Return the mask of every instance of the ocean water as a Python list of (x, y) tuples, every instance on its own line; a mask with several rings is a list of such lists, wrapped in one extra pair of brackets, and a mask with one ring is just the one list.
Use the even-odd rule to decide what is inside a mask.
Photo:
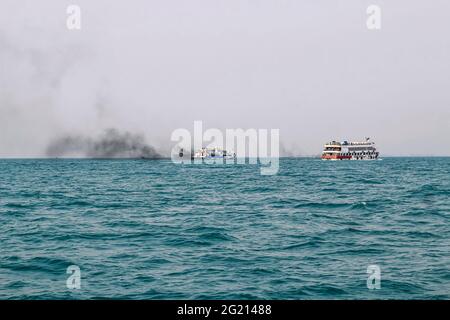
[[(262, 176), (257, 165), (175, 165), (169, 160), (0, 160), (0, 299), (91, 299), (95, 298), (138, 299), (450, 299), (450, 158), (386, 158), (380, 161), (353, 161), (329, 162), (312, 159), (281, 159), (279, 175)], [(66, 288), (67, 268), (75, 264), (81, 269), (81, 288), (72, 290)], [(380, 290), (367, 289), (367, 266), (376, 264), (381, 269)]]

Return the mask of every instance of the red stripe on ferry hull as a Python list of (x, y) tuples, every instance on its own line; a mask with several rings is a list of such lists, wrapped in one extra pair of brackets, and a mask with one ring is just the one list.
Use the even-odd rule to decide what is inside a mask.
[(347, 160), (351, 159), (351, 156), (335, 154), (330, 155), (328, 154), (324, 154), (323, 156), (322, 154), (322, 159), (331, 160)]

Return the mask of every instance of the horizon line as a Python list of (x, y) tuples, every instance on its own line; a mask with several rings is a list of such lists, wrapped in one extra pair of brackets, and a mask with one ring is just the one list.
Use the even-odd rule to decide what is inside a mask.
[[(162, 156), (160, 157), (147, 158), (143, 157), (0, 157), (0, 160), (171, 160), (171, 157)], [(385, 158), (446, 158), (450, 157), (450, 155), (387, 155), (380, 158), (380, 159)], [(320, 159), (320, 155), (305, 155), (301, 156), (280, 156), (277, 158), (316, 158)]]

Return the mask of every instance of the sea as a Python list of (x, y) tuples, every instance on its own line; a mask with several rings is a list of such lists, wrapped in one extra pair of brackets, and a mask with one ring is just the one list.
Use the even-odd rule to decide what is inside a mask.
[(450, 157), (387, 157), (376, 161), (323, 161), (313, 158), (281, 158), (278, 175), (262, 175), (258, 164), (176, 164), (169, 160), (9, 159), (0, 161), (0, 299), (450, 299)]

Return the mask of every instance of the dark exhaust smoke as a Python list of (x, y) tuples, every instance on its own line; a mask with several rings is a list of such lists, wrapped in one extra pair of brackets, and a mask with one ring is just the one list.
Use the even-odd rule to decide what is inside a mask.
[(120, 132), (115, 129), (109, 129), (99, 136), (94, 138), (81, 136), (65, 136), (57, 138), (49, 144), (46, 154), (50, 157), (59, 157), (78, 156), (90, 158), (113, 158), (158, 159), (162, 157), (154, 148), (146, 143), (145, 139), (142, 135), (125, 132)]

